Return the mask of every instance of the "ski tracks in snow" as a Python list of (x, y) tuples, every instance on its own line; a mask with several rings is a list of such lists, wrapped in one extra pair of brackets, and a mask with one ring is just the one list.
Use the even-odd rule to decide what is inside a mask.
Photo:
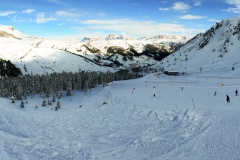
[[(3, 109), (0, 115), (0, 135), (2, 139), (0, 142), (0, 146), (1, 155), (4, 160), (15, 160), (22, 159), (26, 160), (39, 159), (43, 160), (54, 159), (68, 159), (77, 160), (81, 159), (92, 160), (106, 160), (119, 159), (130, 160), (134, 159), (143, 160), (150, 159), (154, 160), (165, 159), (194, 159), (198, 160), (217, 159), (236, 159), (240, 157), (239, 153), (233, 153), (236, 147), (240, 149), (240, 126), (234, 126), (232, 122), (237, 121), (239, 113), (231, 114), (220, 113), (213, 114), (211, 111), (194, 109), (158, 110), (150, 105), (155, 102), (149, 103), (147, 108), (136, 104), (132, 101), (128, 101), (125, 96), (127, 95), (116, 94), (111, 90), (111, 83), (109, 86), (102, 88), (95, 94), (81, 100), (83, 107), (66, 106), (66, 100), (63, 106), (58, 112), (46, 110), (47, 111), (36, 110), (30, 111), (19, 109), (5, 110)], [(227, 136), (224, 134), (230, 134), (233, 136)], [(229, 139), (224, 139), (224, 137), (229, 137)], [(233, 147), (229, 144), (235, 144)], [(226, 126), (221, 128), (220, 126)]]
[[(202, 139), (207, 134), (209, 129), (211, 129), (214, 124), (218, 122), (217, 117), (206, 111), (193, 110), (193, 109), (163, 111), (148, 110), (150, 111), (142, 110), (141, 107), (126, 101), (123, 97), (114, 95), (111, 91), (111, 85), (100, 94), (98, 96), (102, 95), (101, 99), (104, 97), (108, 97), (108, 104), (100, 106), (99, 113), (95, 113), (95, 118), (99, 120), (99, 125), (101, 128), (98, 133), (96, 141), (101, 144), (101, 148), (96, 148), (96, 157), (103, 159), (165, 159), (184, 156), (184, 158), (192, 156), (190, 151), (195, 147), (196, 143)], [(188, 143), (189, 148), (185, 148)], [(196, 156), (198, 153), (196, 148), (196, 150)], [(95, 124), (94, 127), (99, 126)]]

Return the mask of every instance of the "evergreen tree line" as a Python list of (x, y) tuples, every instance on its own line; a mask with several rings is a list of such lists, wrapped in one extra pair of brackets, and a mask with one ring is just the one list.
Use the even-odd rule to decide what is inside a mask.
[(15, 64), (12, 64), (10, 60), (4, 60), (0, 58), (0, 76), (15, 77), (20, 76), (22, 75), (21, 70), (14, 65)]
[(28, 75), (16, 77), (7, 77), (5, 76), (0, 78), (0, 96), (8, 98), (9, 97), (13, 97), (18, 100), (24, 99), (28, 96), (34, 97), (36, 94), (40, 94), (42, 98), (48, 98), (52, 96), (55, 97), (55, 96), (59, 98), (63, 95), (63, 91), (66, 91), (67, 95), (71, 96), (73, 90), (82, 90), (86, 92), (90, 89), (95, 87), (101, 84), (105, 86), (110, 82), (120, 80), (124, 80), (137, 78), (142, 77), (137, 74), (133, 74), (127, 71), (121, 71), (114, 73), (109, 72), (103, 73), (105, 72), (100, 72), (90, 71), (92, 72), (84, 71), (74, 73), (70, 72), (55, 73), (40, 75)]

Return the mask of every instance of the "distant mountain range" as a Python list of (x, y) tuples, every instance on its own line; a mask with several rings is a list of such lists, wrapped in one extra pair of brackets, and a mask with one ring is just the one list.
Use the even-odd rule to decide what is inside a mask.
[(173, 43), (171, 42), (178, 43), (185, 43), (187, 40), (185, 36), (168, 35), (160, 35), (152, 37), (149, 38), (145, 36), (146, 37), (141, 37), (137, 39), (135, 39), (132, 37), (125, 35), (119, 35), (111, 34), (107, 36), (109, 37), (101, 38), (92, 38), (84, 37), (84, 39), (80, 42), (86, 42), (101, 41), (120, 40), (133, 40), (146, 41), (160, 43), (158, 42), (167, 43)]
[(69, 42), (52, 41), (41, 38), (25, 35), (10, 26), (0, 26), (0, 58), (4, 60), (9, 60), (21, 70), (23, 75), (28, 74), (40, 74), (45, 73), (60, 72), (64, 71), (69, 72), (77, 72), (82, 70), (97, 71), (109, 71), (114, 72), (123, 69), (133, 70), (133, 68), (151, 66), (159, 62), (163, 58), (169, 55), (180, 48), (186, 41), (186, 37), (176, 36), (159, 36), (143, 39), (134, 39), (125, 35), (116, 35), (112, 34), (105, 38), (85, 38), (80, 42), (73, 43)]
[[(161, 35), (149, 38), (145, 37), (134, 39), (128, 36), (110, 34), (107, 38), (84, 38), (82, 42), (71, 43), (67, 42), (52, 41), (23, 34), (12, 27), (6, 26), (0, 26), (0, 58), (4, 60), (9, 60), (21, 70), (23, 75), (28, 74), (38, 74), (67, 71), (65, 72), (92, 71), (108, 71), (115, 72), (124, 69), (131, 71), (135, 71), (140, 68), (151, 67), (164, 70), (171, 70), (194, 72), (206, 71), (217, 70), (220, 72), (240, 69), (240, 18), (229, 18), (217, 23), (204, 33), (199, 34), (186, 42), (186, 38), (181, 36), (175, 36)], [(240, 75), (236, 71), (236, 75)]]

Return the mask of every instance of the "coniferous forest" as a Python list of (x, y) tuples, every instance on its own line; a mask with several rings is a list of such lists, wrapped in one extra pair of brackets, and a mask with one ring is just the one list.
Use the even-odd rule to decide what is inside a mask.
[(137, 78), (142, 77), (138, 74), (133, 74), (126, 70), (124, 70), (114, 73), (109, 72), (103, 73), (105, 72), (86, 71), (82, 71), (75, 73), (69, 72), (55, 73), (39, 75), (29, 75), (14, 77), (2, 76), (0, 80), (0, 96), (2, 97), (11, 98), (13, 103), (15, 99), (17, 100), (21, 100), (25, 99), (29, 96), (33, 98), (36, 94), (40, 94), (41, 97), (44, 98), (56, 97), (60, 99), (64, 94), (70, 96), (72, 95), (72, 91), (77, 90), (82, 90), (86, 92), (90, 89), (96, 87), (97, 85), (101, 85), (106, 86), (110, 82), (120, 80), (124, 80)]
[(22, 75), (21, 70), (14, 65), (15, 64), (12, 64), (10, 60), (4, 60), (0, 58), (0, 76), (15, 77), (20, 76)]

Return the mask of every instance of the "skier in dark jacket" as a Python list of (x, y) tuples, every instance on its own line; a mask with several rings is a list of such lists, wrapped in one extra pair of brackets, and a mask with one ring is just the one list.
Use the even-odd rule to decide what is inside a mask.
[(235, 91), (237, 97), (238, 94), (238, 90)]
[(228, 95), (226, 95), (226, 100), (228, 104), (230, 101), (230, 99)]
[(215, 90), (214, 95), (215, 97), (217, 93), (217, 92)]

